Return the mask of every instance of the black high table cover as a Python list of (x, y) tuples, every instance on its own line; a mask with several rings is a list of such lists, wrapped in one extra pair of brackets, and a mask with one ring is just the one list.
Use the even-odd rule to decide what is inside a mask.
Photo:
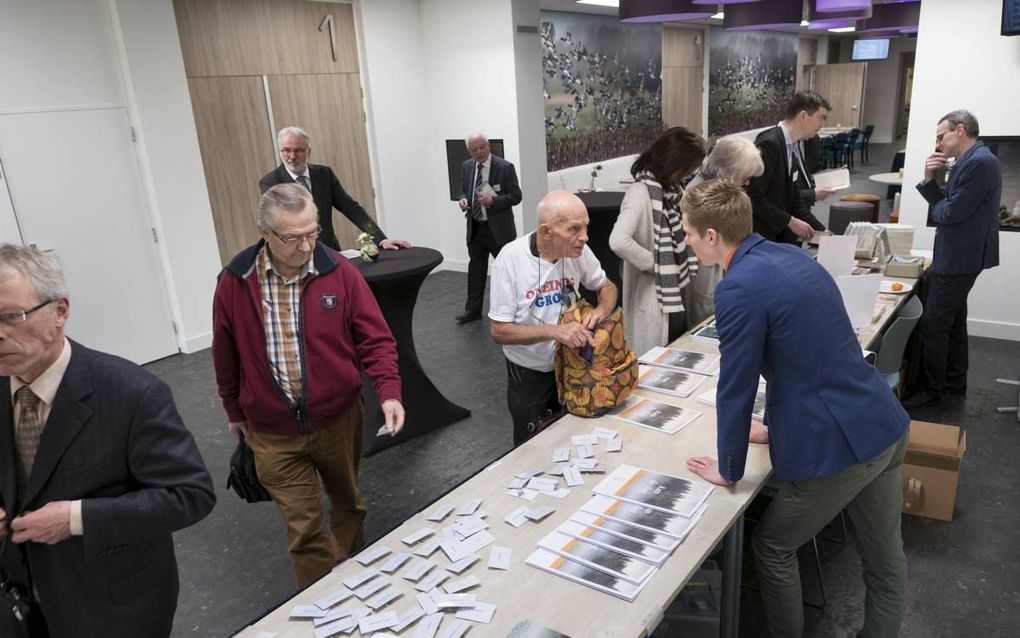
[(396, 437), (376, 435), (384, 420), (377, 395), (369, 378), (363, 373), (364, 426), (363, 453), (366, 456), (390, 446), (470, 416), (470, 410), (457, 405), (445, 398), (428, 377), (419, 362), (414, 343), (412, 328), (413, 312), (421, 285), (428, 274), (444, 260), (440, 252), (430, 248), (416, 247), (410, 249), (381, 250), (378, 262), (366, 262), (358, 258), (351, 260), (364, 277), (373, 293), (396, 341), (402, 387), (402, 403), (406, 413), (404, 428)]

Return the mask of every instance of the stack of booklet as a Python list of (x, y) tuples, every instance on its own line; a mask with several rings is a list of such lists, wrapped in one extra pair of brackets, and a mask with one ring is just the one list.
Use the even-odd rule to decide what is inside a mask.
[(555, 531), (540, 540), (538, 549), (527, 558), (526, 563), (567, 579), (630, 601), (634, 600), (656, 571), (699, 521), (707, 508), (705, 501), (713, 490), (713, 485), (663, 474), (623, 464), (593, 488), (595, 495)]
[[(764, 420), (765, 407), (766, 401), (766, 386), (764, 382), (760, 382), (756, 394), (752, 411), (751, 418), (760, 422)], [(716, 390), (712, 389), (697, 396), (697, 400), (708, 405), (716, 406)]]
[(720, 356), (678, 349), (654, 347), (639, 358), (639, 370), (638, 387), (679, 397), (687, 398), (716, 368)]
[(643, 427), (670, 434), (674, 434), (701, 415), (700, 411), (664, 403), (635, 395), (631, 395), (625, 401), (609, 412), (609, 416)]

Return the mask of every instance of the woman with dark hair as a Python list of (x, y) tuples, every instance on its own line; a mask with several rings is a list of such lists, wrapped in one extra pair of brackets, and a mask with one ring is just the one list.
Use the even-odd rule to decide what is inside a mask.
[(636, 160), (630, 170), (636, 182), (628, 190), (623, 201), (620, 214), (609, 240), (610, 247), (623, 261), (623, 301), (627, 342), (630, 348), (640, 355), (652, 347), (665, 345), (680, 335), (686, 328), (682, 290), (689, 283), (691, 266), (696, 267), (697, 259), (687, 251), (681, 226), (680, 199), (683, 193), (680, 183), (698, 168), (705, 155), (705, 141), (698, 135), (682, 127), (674, 127), (663, 132)]

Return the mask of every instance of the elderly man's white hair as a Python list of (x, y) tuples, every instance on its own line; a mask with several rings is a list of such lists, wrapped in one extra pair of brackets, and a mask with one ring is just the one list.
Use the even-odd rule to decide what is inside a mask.
[(303, 129), (296, 126), (289, 126), (280, 130), (277, 136), (277, 143), (280, 144), (285, 137), (292, 136), (298, 136), (302, 138), (306, 146), (310, 146), (310, 135)]
[(564, 214), (578, 210), (586, 210), (585, 206), (582, 200), (573, 193), (565, 190), (555, 190), (550, 192), (542, 198), (537, 207), (538, 224), (552, 224), (559, 220)]

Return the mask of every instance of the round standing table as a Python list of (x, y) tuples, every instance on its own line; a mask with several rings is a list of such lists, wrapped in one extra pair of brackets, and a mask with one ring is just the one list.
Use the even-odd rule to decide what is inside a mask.
[(903, 177), (898, 171), (896, 172), (891, 172), (874, 174), (869, 176), (868, 179), (879, 183), (897, 186), (902, 186)]
[(359, 257), (351, 260), (365, 278), (397, 343), (399, 369), (402, 385), (402, 403), (407, 415), (403, 430), (395, 437), (376, 435), (384, 420), (377, 395), (368, 377), (363, 374), (363, 398), (365, 405), (363, 452), (366, 456), (385, 448), (470, 416), (472, 411), (455, 404), (442, 395), (422, 368), (417, 355), (412, 332), (412, 318), (419, 290), (426, 276), (444, 260), (440, 252), (430, 248), (416, 247), (402, 250), (380, 250), (380, 256), (377, 262), (364, 262)]

